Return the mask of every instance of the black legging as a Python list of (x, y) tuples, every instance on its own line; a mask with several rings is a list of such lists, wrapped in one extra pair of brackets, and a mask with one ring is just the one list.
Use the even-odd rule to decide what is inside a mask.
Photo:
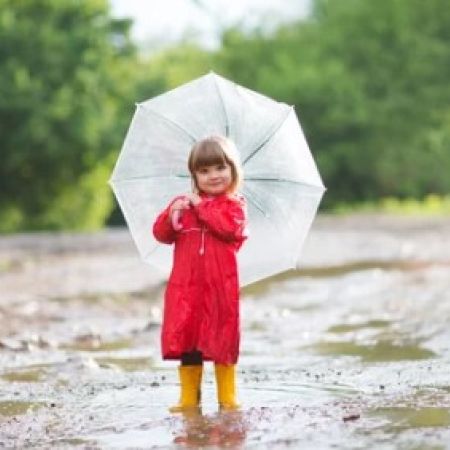
[(181, 356), (181, 365), (202, 365), (203, 361), (202, 354), (200, 351), (195, 350), (191, 352), (183, 353)]

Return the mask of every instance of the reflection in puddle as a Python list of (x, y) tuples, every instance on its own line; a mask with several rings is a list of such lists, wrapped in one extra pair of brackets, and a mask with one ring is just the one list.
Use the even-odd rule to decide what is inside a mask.
[(450, 408), (432, 407), (423, 407), (419, 408), (403, 407), (387, 407), (385, 408), (377, 408), (369, 412), (369, 415), (373, 417), (381, 417), (386, 419), (389, 423), (388, 428), (392, 430), (397, 430), (411, 428), (434, 427), (450, 427)]
[(390, 342), (379, 342), (373, 345), (368, 345), (356, 344), (352, 342), (320, 342), (311, 347), (319, 353), (323, 355), (338, 355), (357, 356), (361, 357), (363, 361), (370, 362), (395, 361), (406, 360), (417, 360), (431, 358), (437, 356), (433, 351), (414, 345), (396, 345)]
[(234, 411), (221, 412), (213, 414), (203, 414), (201, 408), (193, 408), (181, 413), (176, 413), (164, 419), (160, 418), (166, 413), (160, 413), (158, 418), (154, 420), (146, 420), (140, 426), (137, 421), (132, 428), (117, 430), (114, 426), (100, 434), (96, 432), (91, 435), (85, 435), (82, 437), (92, 439), (96, 444), (95, 448), (180, 448), (230, 448), (239, 449), (246, 439), (250, 421), (244, 418), (244, 413), (238, 410)]
[(13, 416), (25, 414), (29, 411), (33, 411), (45, 405), (45, 403), (41, 402), (12, 401), (0, 401), (0, 415), (5, 416)]
[(238, 410), (234, 411), (221, 412), (211, 416), (202, 414), (200, 408), (195, 408), (189, 411), (183, 412), (183, 426), (174, 439), (174, 443), (193, 448), (214, 446), (235, 448), (244, 442), (247, 434), (248, 425), (244, 419), (242, 412)]

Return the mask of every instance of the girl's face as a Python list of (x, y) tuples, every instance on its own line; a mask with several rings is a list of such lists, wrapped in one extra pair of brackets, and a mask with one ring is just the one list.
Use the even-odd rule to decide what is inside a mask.
[(222, 164), (216, 164), (208, 166), (201, 166), (194, 172), (199, 190), (209, 195), (219, 195), (225, 193), (232, 183), (232, 173), (231, 166), (226, 162)]

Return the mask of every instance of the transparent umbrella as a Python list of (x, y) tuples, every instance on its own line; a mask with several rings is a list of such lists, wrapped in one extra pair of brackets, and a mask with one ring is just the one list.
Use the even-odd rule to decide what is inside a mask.
[(116, 196), (138, 250), (144, 261), (169, 274), (172, 262), (172, 248), (156, 241), (152, 234), (152, 225), (157, 215), (173, 197), (191, 190), (190, 175), (187, 168), (187, 160), (190, 149), (195, 142), (211, 134), (221, 134), (233, 140), (236, 145), (244, 172), (244, 180), (241, 192), (248, 202), (249, 237), (238, 254), (240, 285), (244, 286), (274, 274), (298, 267), (301, 249), (314, 218), (325, 189), (293, 107), (236, 84), (211, 72), (177, 88), (138, 104), (119, 156), (109, 182)]

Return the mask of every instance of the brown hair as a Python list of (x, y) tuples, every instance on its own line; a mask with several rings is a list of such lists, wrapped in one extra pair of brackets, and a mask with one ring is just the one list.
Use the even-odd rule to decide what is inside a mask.
[(232, 181), (227, 193), (236, 193), (242, 182), (242, 172), (237, 151), (233, 142), (228, 138), (218, 135), (214, 135), (205, 138), (195, 143), (190, 152), (188, 160), (188, 167), (192, 178), (193, 190), (199, 191), (196, 178), (195, 173), (200, 167), (226, 163), (230, 165), (232, 174)]

